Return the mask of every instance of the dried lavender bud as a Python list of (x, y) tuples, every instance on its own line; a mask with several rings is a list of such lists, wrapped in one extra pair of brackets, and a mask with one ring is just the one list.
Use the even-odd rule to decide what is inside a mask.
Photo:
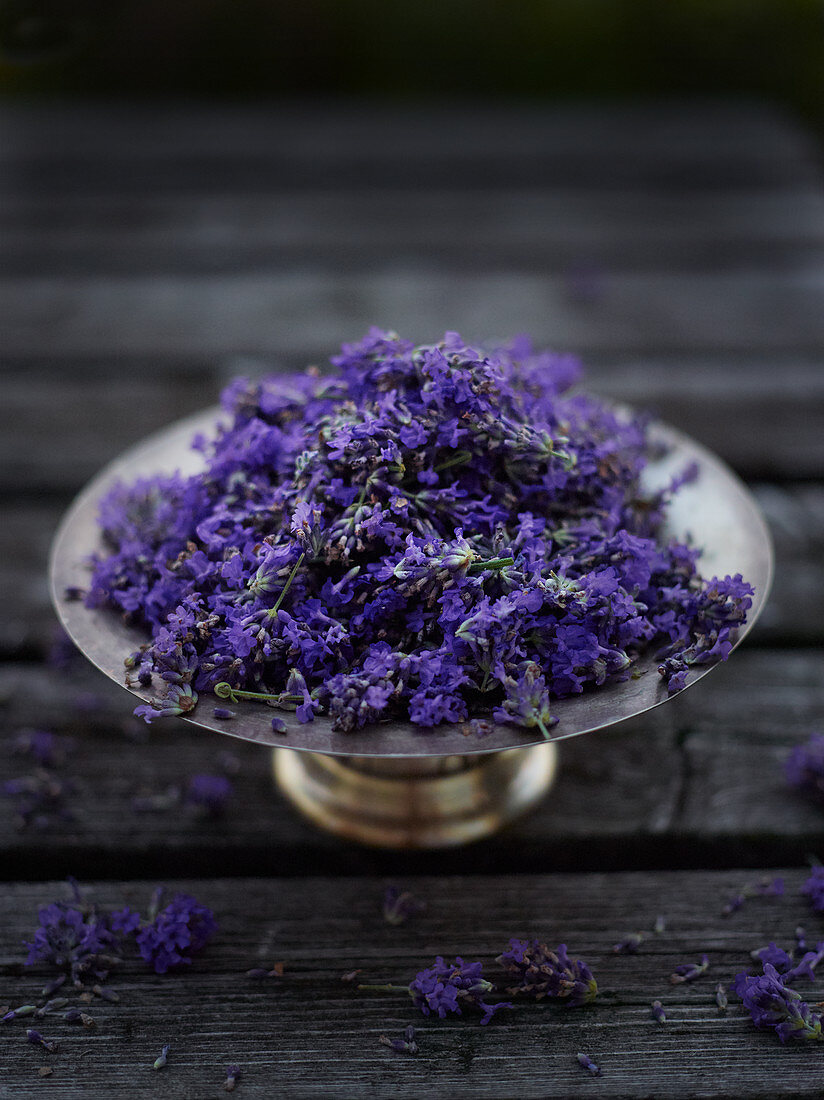
[(419, 1048), (415, 1038), (415, 1031), (414, 1027), (410, 1025), (405, 1029), (404, 1038), (390, 1039), (385, 1035), (379, 1036), (379, 1042), (396, 1052), (414, 1055), (418, 1053)]
[(42, 990), (43, 996), (49, 997), (54, 993), (66, 982), (67, 978), (65, 974), (57, 976), (45, 985)]
[(580, 1066), (588, 1071), (592, 1076), (600, 1076), (602, 1075), (600, 1067), (586, 1054), (579, 1052), (576, 1057)]
[(98, 997), (110, 1003), (119, 1003), (120, 997), (115, 991), (109, 988), (98, 985), (94, 985), (92, 988), (92, 992)]
[(665, 918), (661, 915), (657, 915), (653, 931), (656, 934), (662, 934), (666, 929), (666, 923)]
[(450, 1013), (461, 1014), (466, 1007), (474, 1008), (482, 1012), (481, 1025), (487, 1024), (499, 1009), (513, 1006), (506, 1001), (490, 1005), (484, 1001), (484, 996), (494, 988), (492, 984), (483, 978), (482, 964), (478, 962), (466, 964), (459, 955), (452, 964), (446, 963), (442, 956), (437, 956), (433, 966), (418, 972), (408, 986), (390, 983), (376, 984), (358, 984), (357, 989), (384, 992), (406, 992), (411, 996), (414, 1005), (426, 1016), (434, 1014), (443, 1019)]
[(39, 1019), (52, 1012), (64, 1007), (68, 1004), (68, 999), (64, 997), (51, 999), (42, 1006), (34, 1013), (34, 1017)]
[(163, 1046), (160, 1054), (153, 1064), (153, 1070), (158, 1071), (165, 1067), (167, 1063), (167, 1058), (171, 1048), (168, 1044)]
[(715, 1001), (719, 1013), (723, 1013), (727, 1012), (728, 1002), (725, 988), (723, 983), (718, 983), (716, 987), (715, 996)]
[(70, 1007), (64, 1014), (64, 1020), (71, 1023), (77, 1022), (81, 1022), (82, 1016), (84, 1015), (82, 1011), (75, 1007)]
[(27, 1029), (26, 1034), (27, 1041), (32, 1044), (39, 1045), (48, 1053), (55, 1053), (59, 1048), (59, 1044), (54, 1041), (48, 1041), (42, 1036), (40, 1032), (34, 1029)]
[(753, 883), (749, 883), (744, 886), (739, 894), (730, 899), (721, 911), (721, 916), (728, 916), (742, 907), (747, 899), (757, 896), (783, 896), (784, 892), (783, 878), (777, 877), (772, 880), (765, 878)]
[(676, 967), (673, 973), (670, 977), (670, 983), (676, 984), (694, 981), (704, 973), (709, 967), (709, 961), (708, 956), (704, 954), (699, 964), (682, 964)]
[(37, 1006), (33, 1005), (24, 1005), (13, 1010), (7, 1011), (0, 1021), (4, 1023), (13, 1021), (15, 1019), (28, 1016), (33, 1016), (37, 1011)]
[(213, 717), (220, 720), (232, 720), (236, 715), (237, 713), (226, 707), (213, 707)]
[(242, 1075), (241, 1067), (235, 1065), (228, 1066), (226, 1071), (227, 1075), (224, 1085), (225, 1091), (229, 1092), (234, 1091), (235, 1088)]
[(271, 719), (271, 727), (274, 732), (283, 734), (287, 732), (287, 726), (285, 720), (280, 717), (276, 716)]
[(408, 891), (401, 891), (397, 886), (388, 886), (385, 891), (383, 903), (383, 916), (387, 923), (399, 926), (426, 909), (426, 903), (416, 898)]
[(658, 1024), (664, 1024), (667, 1018), (661, 1002), (656, 1000), (651, 1003), (651, 1014)]
[(637, 953), (638, 949), (644, 938), (643, 934), (639, 933), (631, 933), (613, 946), (613, 953), (624, 954), (632, 954)]
[(350, 983), (354, 982), (359, 974), (362, 973), (362, 969), (360, 968), (345, 973), (341, 976), (340, 980), (346, 983)]
[(284, 970), (284, 964), (280, 962), (274, 964), (272, 969), (268, 970), (264, 968), (253, 968), (246, 971), (246, 976), (254, 980), (264, 980), (268, 978), (282, 977)]

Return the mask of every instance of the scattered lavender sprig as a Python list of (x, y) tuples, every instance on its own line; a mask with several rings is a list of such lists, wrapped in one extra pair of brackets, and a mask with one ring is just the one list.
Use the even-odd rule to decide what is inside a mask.
[(570, 960), (565, 943), (553, 951), (538, 940), (531, 941), (511, 939), (509, 950), (499, 956), (497, 960), (510, 974), (518, 978), (518, 984), (507, 989), (510, 994), (529, 996), (538, 1000), (545, 998), (562, 1001), (569, 1007), (579, 1007), (590, 1003), (596, 999), (598, 989), (597, 983), (589, 967), (581, 960)]
[(474, 1008), (482, 1013), (481, 1024), (486, 1025), (497, 1010), (513, 1007), (509, 1002), (502, 1002), (491, 1005), (485, 1002), (484, 996), (495, 988), (492, 984), (483, 978), (483, 968), (480, 962), (466, 963), (459, 955), (451, 965), (438, 955), (433, 966), (418, 972), (408, 986), (389, 983), (383, 984), (358, 984), (357, 989), (381, 992), (406, 992), (411, 996), (414, 1006), (426, 1016), (434, 1014), (442, 1019), (451, 1013), (462, 1015), (464, 1008)]
[(755, 976), (742, 972), (736, 976), (732, 988), (748, 1010), (756, 1027), (763, 1029), (773, 1029), (784, 1044), (789, 1041), (820, 1041), (823, 1037), (821, 1015), (813, 1011), (792, 988), (785, 984), (775, 967), (765, 962), (762, 975)]

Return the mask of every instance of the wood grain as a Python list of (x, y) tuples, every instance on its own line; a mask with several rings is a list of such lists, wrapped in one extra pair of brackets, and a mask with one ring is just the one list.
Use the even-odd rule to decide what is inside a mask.
[[(428, 903), (425, 912), (402, 927), (389, 927), (380, 916), (383, 883), (376, 879), (171, 880), (169, 890), (184, 889), (215, 909), (221, 928), (212, 946), (181, 976), (158, 976), (129, 961), (111, 982), (121, 995), (120, 1004), (94, 1003), (97, 1031), (90, 1033), (47, 1016), (39, 1030), (62, 1045), (58, 1053), (47, 1056), (25, 1042), (22, 1022), (6, 1026), (3, 1036), (8, 1094), (21, 1097), (106, 1095), (217, 1098), (229, 1063), (239, 1063), (245, 1073), (237, 1094), (258, 1097), (432, 1096), (541, 1098), (579, 1096), (755, 1097), (772, 1096), (819, 1096), (818, 1045), (783, 1050), (773, 1034), (757, 1032), (732, 995), (728, 1012), (720, 1016), (714, 1002), (715, 985), (750, 967), (749, 951), (773, 939), (790, 947), (800, 922), (815, 939), (821, 922), (797, 893), (804, 876), (799, 869), (786, 870), (787, 896), (753, 899), (727, 920), (719, 914), (725, 902), (755, 877), (751, 869), (733, 871), (404, 879), (402, 884)], [(438, 953), (482, 960), (492, 981), (504, 981), (493, 956), (505, 949), (511, 936), (536, 936), (554, 945), (561, 941), (592, 967), (602, 991), (596, 1005), (572, 1012), (527, 1002), (500, 1014), (485, 1028), (471, 1015), (442, 1022), (416, 1014), (404, 994), (361, 993), (339, 980), (342, 973), (360, 966), (363, 980), (407, 982)], [(12, 1005), (35, 998), (47, 972), (41, 967), (23, 971), (20, 941), (32, 933), (37, 906), (68, 893), (60, 883), (9, 886), (0, 897), (0, 966), (5, 973), (4, 995)], [(102, 903), (144, 906), (155, 882), (96, 884), (93, 895)], [(615, 955), (611, 947), (628, 932), (649, 930), (658, 913), (666, 917), (666, 932), (646, 938), (636, 955)], [(378, 1044), (380, 1034), (400, 1035), (408, 1022), (417, 1026), (418, 1058), (395, 1054)], [(673, 987), (667, 977), (678, 963), (698, 960), (705, 951), (711, 963), (706, 975), (693, 984)], [(244, 978), (246, 968), (284, 962), (284, 976), (261, 985)], [(604, 1076), (591, 1080), (575, 1062), (579, 1050), (598, 1061)], [(651, 1000), (661, 999), (669, 1019), (663, 1027), (651, 1020)], [(164, 1043), (172, 1045), (166, 1070), (154, 1074), (152, 1064)], [(48, 1082), (38, 1081), (35, 1067), (47, 1063), (55, 1070)]]

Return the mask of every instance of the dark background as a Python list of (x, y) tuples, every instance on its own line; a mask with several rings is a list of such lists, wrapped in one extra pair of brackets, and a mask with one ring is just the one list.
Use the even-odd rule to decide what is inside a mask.
[(418, 100), (448, 96), (538, 98), (744, 95), (766, 98), (789, 107), (821, 131), (824, 126), (824, 7), (819, 0), (558, 0), (424, 0), (416, 4), (395, 4), (380, 0), (307, 0), (291, 4), (262, 0), (4, 0), (0, 6), (0, 88), (6, 95), (97, 94), (152, 97), (167, 94), (226, 97), (347, 95)]

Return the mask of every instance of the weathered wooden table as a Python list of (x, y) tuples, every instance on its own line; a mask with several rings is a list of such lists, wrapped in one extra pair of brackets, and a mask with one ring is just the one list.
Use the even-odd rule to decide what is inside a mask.
[[(786, 118), (758, 105), (695, 105), (500, 109), (7, 107), (0, 118), (2, 310), (0, 720), (7, 749), (23, 727), (48, 728), (75, 741), (56, 773), (74, 818), (18, 829), (11, 798), (0, 801), (0, 1004), (37, 999), (46, 971), (21, 965), (40, 905), (69, 894), (62, 879), (73, 874), (102, 902), (144, 904), (155, 884), (186, 888), (216, 910), (220, 934), (187, 973), (161, 978), (130, 962), (112, 979), (121, 1003), (96, 1002), (94, 1033), (49, 1016), (39, 1026), (61, 1049), (52, 1055), (26, 1043), (21, 1021), (0, 1027), (0, 1096), (220, 1096), (228, 1063), (242, 1066), (241, 1096), (682, 1097), (821, 1095), (821, 1046), (782, 1049), (773, 1035), (755, 1031), (739, 1003), (718, 1014), (713, 990), (749, 964), (748, 952), (774, 939), (787, 945), (801, 922), (812, 940), (824, 939), (824, 923), (797, 893), (809, 854), (824, 855), (824, 812), (787, 789), (782, 768), (788, 749), (824, 723), (824, 188), (815, 145)], [(592, 389), (651, 408), (720, 453), (750, 481), (772, 525), (779, 560), (773, 598), (760, 624), (725, 668), (644, 720), (562, 744), (561, 778), (541, 809), (492, 840), (457, 851), (409, 854), (360, 849), (313, 830), (273, 793), (267, 752), (171, 724), (148, 729), (131, 719), (129, 697), (78, 660), (56, 668), (45, 577), (46, 548), (63, 508), (85, 479), (132, 441), (213, 400), (234, 373), (305, 365), (373, 323), (425, 340), (453, 327), (472, 339), (521, 331), (586, 357)], [(476, 1018), (424, 1020), (403, 996), (359, 993), (339, 977), (357, 967), (369, 981), (407, 981), (437, 953), (491, 962), (513, 935), (565, 942), (594, 968), (603, 992), (594, 1008), (567, 1012), (527, 1003), (481, 1027)], [(225, 769), (227, 748), (235, 755), (235, 792), (223, 821), (201, 822), (174, 802), (174, 790), (195, 773)], [(402, 884), (427, 901), (427, 911), (398, 928), (384, 922), (380, 905), (387, 882)], [(786, 898), (756, 898), (726, 919), (721, 908), (747, 882), (784, 867)], [(636, 955), (615, 955), (611, 946), (626, 933), (648, 930), (660, 912), (667, 931), (645, 939)], [(708, 954), (711, 969), (692, 985), (670, 986), (672, 966)], [(416, 1059), (379, 1045), (412, 1021), (419, 1026)], [(32, 772), (31, 760), (5, 751), (0, 768), (5, 779)], [(283, 977), (254, 984), (244, 971), (283, 961)], [(133, 798), (170, 793), (168, 808), (138, 814)], [(604, 1076), (591, 1079), (574, 1060), (579, 1050), (599, 1061)], [(664, 1001), (669, 1021), (661, 1027), (649, 1016), (652, 999)], [(165, 1042), (173, 1049), (162, 1073), (151, 1066)]]

